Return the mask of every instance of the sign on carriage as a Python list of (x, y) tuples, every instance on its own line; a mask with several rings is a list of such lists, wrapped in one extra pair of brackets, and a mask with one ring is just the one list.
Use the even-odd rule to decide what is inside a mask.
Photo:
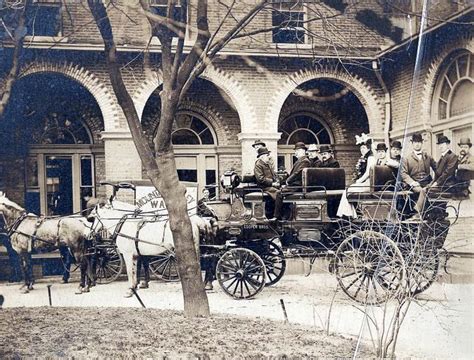
[[(161, 211), (165, 212), (166, 208), (164, 200), (158, 190), (157, 190), (152, 186), (136, 186), (136, 207), (144, 211)], [(188, 207), (188, 211), (190, 215), (196, 214), (197, 198), (197, 187), (187, 186), (186, 189), (186, 198)]]

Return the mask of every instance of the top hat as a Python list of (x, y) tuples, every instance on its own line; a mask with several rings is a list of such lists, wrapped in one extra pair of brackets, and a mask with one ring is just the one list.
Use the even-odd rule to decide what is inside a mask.
[(417, 133), (416, 133), (412, 135), (411, 141), (414, 142), (423, 142), (423, 138), (421, 134)]
[(383, 151), (387, 151), (387, 145), (386, 147), (385, 143), (378, 143), (376, 147), (376, 151), (380, 151), (379, 150)]
[(307, 149), (308, 152), (313, 151), (318, 152), (320, 151), (316, 144), (310, 144)]
[(401, 150), (402, 149), (402, 145), (400, 141), (393, 141), (391, 144), (391, 148), (396, 148)]
[(271, 153), (270, 152), (266, 147), (262, 147), (257, 150), (257, 158), (261, 156), (262, 155)]
[(458, 146), (465, 145), (469, 145), (467, 146), (472, 147), (472, 144), (469, 137), (462, 137), (459, 142), (458, 145)]
[(324, 153), (327, 152), (332, 153), (332, 150), (330, 146), (328, 145), (322, 145), (319, 150), (320, 150), (320, 153)]
[(307, 150), (305, 149), (307, 149), (306, 145), (302, 142), (297, 142), (294, 147), (294, 150), (301, 149)]
[(449, 137), (442, 135), (444, 136), (440, 136), (437, 141), (437, 145), (444, 143), (450, 144), (451, 141), (447, 138)]
[(264, 147), (267, 145), (259, 139), (258, 140), (254, 140), (256, 141), (252, 144), (252, 147), (254, 147), (258, 145), (260, 145)]

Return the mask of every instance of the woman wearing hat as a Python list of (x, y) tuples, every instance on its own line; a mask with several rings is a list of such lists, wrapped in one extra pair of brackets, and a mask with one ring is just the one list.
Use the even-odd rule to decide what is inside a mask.
[[(351, 185), (346, 189), (342, 195), (340, 204), (337, 213), (337, 217), (345, 217), (356, 218), (357, 214), (356, 210), (353, 204), (349, 203), (347, 197), (347, 193), (362, 192), (370, 191), (370, 171), (377, 165), (377, 161), (370, 150), (370, 153), (368, 152), (363, 156), (367, 155), (367, 160), (365, 170), (363, 174)], [(385, 158), (387, 149), (385, 144), (378, 144), (376, 149), (384, 153), (384, 160)], [(367, 145), (370, 139), (369, 139), (361, 145), (361, 149), (363, 145), (371, 147)], [(361, 151), (362, 154), (362, 148)]]
[(372, 139), (363, 133), (360, 137), (356, 135), (356, 145), (359, 145), (361, 155), (355, 167), (355, 180), (357, 180), (364, 176), (366, 172), (369, 157), (374, 155), (371, 149)]

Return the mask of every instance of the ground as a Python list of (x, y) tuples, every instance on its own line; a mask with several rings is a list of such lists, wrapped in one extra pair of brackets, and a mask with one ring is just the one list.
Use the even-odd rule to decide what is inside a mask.
[[(361, 310), (340, 291), (335, 294), (337, 283), (333, 275), (314, 271), (310, 276), (298, 275), (286, 275), (274, 287), (266, 288), (252, 300), (233, 300), (217, 287), (209, 295), (210, 308), (216, 318), (188, 323), (179, 313), (183, 307), (179, 283), (152, 282), (150, 289), (138, 291), (147, 309), (141, 309), (137, 298), (123, 298), (128, 283), (121, 281), (95, 287), (89, 294), (73, 295), (78, 283), (62, 285), (57, 277), (39, 281), (31, 293), (25, 295), (19, 294), (18, 285), (0, 284), (0, 293), (5, 296), (4, 310), (0, 316), (0, 344), (9, 344), (0, 351), (20, 351), (24, 355), (59, 355), (81, 357), (125, 355), (156, 356), (156, 351), (187, 352), (194, 354), (217, 349), (217, 354), (232, 357), (239, 355), (307, 355), (327, 357), (350, 356), (359, 337), (368, 356), (377, 335), (369, 328)], [(470, 280), (465, 283), (437, 282), (413, 304), (404, 323), (397, 348), (397, 358), (472, 359), (474, 332), (474, 286)], [(290, 325), (285, 325), (280, 299), (284, 300)], [(47, 284), (51, 284), (53, 307), (49, 307)], [(158, 339), (165, 339), (170, 346), (161, 348), (156, 345)], [(380, 312), (380, 308), (370, 308), (369, 315)], [(29, 337), (36, 341), (34, 346), (27, 341)], [(334, 303), (329, 317), (329, 310), (333, 296)], [(327, 337), (325, 331), (329, 328), (329, 334), (337, 337)], [(148, 342), (155, 346), (146, 349)], [(66, 338), (67, 349), (62, 338)]]
[[(217, 316), (207, 319), (187, 319), (179, 312), (168, 310), (129, 308), (57, 308), (39, 307), (30, 309), (18, 308), (4, 310), (0, 322), (2, 330), (0, 350), (0, 358), (35, 357), (60, 357), (91, 358), (107, 356), (111, 358), (126, 357), (152, 358), (168, 356), (175, 356), (195, 358), (216, 357), (233, 358), (243, 356), (247, 358), (259, 358), (263, 356), (328, 357), (352, 357), (356, 341), (335, 335), (327, 336), (321, 331), (310, 328), (261, 319), (251, 320), (241, 317)], [(363, 357), (371, 354), (363, 351)]]

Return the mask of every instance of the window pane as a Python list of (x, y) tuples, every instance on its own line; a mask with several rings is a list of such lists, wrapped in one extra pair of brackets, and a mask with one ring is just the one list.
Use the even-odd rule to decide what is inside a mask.
[(60, 7), (55, 5), (51, 6), (45, 5), (32, 5), (27, 12), (27, 35), (44, 36), (57, 36), (59, 32), (60, 28)]
[(176, 131), (172, 134), (172, 143), (175, 145), (199, 145), (200, 143), (199, 139), (196, 134), (189, 130), (185, 129), (181, 129)]
[(470, 58), (469, 73), (470, 73), (469, 76), (471, 79), (474, 79), (474, 55), (471, 55)]
[(287, 30), (279, 29), (274, 29), (273, 32), (273, 43), (288, 43), (299, 44), (304, 43), (304, 31), (291, 29)]
[(92, 178), (93, 180), (92, 167), (92, 158), (89, 156), (81, 156), (81, 186), (91, 186), (93, 185)]
[(35, 187), (39, 186), (38, 181), (38, 167), (37, 158), (35, 157), (30, 157), (27, 159), (26, 170), (26, 186), (29, 187)]
[(288, 144), (294, 144), (297, 142), (303, 142), (306, 144), (316, 143), (316, 138), (310, 131), (303, 129), (299, 130), (294, 133), (293, 133), (288, 142)]
[(453, 94), (450, 105), (450, 117), (455, 116), (463, 114), (470, 112), (474, 110), (473, 95), (474, 97), (474, 83), (468, 80), (462, 80), (456, 87)]
[(450, 86), (448, 81), (446, 80), (445, 80), (442, 87), (440, 95), (444, 100), (448, 100), (451, 89), (451, 86)]
[(197, 182), (197, 170), (189, 169), (178, 169), (178, 176), (180, 181), (195, 182)]
[(440, 100), (439, 103), (439, 115), (438, 113), (439, 119), (446, 119), (447, 111), (447, 105), (444, 101)]
[(451, 83), (451, 85), (454, 85), (458, 78), (457, 75), (457, 73), (456, 66), (455, 61), (450, 67), (447, 73), (447, 75)]
[(190, 128), (199, 134), (200, 133), (206, 129), (207, 127), (202, 121), (195, 117), (193, 117)]
[(202, 134), (200, 134), (202, 144), (209, 145), (210, 145), (214, 144), (214, 140), (211, 133), (210, 129), (206, 129)]
[(323, 130), (322, 132), (318, 134), (317, 139), (318, 137), (318, 143), (321, 144), (331, 144), (331, 140), (328, 132), (326, 131), (328, 130)]
[(463, 77), (467, 75), (467, 65), (469, 57), (470, 56), (466, 54), (466, 55), (459, 57), (457, 61), (458, 61), (459, 71), (461, 77)]
[[(206, 185), (215, 185), (216, 183), (216, 171), (214, 170), (206, 170)], [(210, 198), (212, 199), (216, 197), (216, 188), (214, 187), (212, 187), (209, 189), (210, 193)]]

